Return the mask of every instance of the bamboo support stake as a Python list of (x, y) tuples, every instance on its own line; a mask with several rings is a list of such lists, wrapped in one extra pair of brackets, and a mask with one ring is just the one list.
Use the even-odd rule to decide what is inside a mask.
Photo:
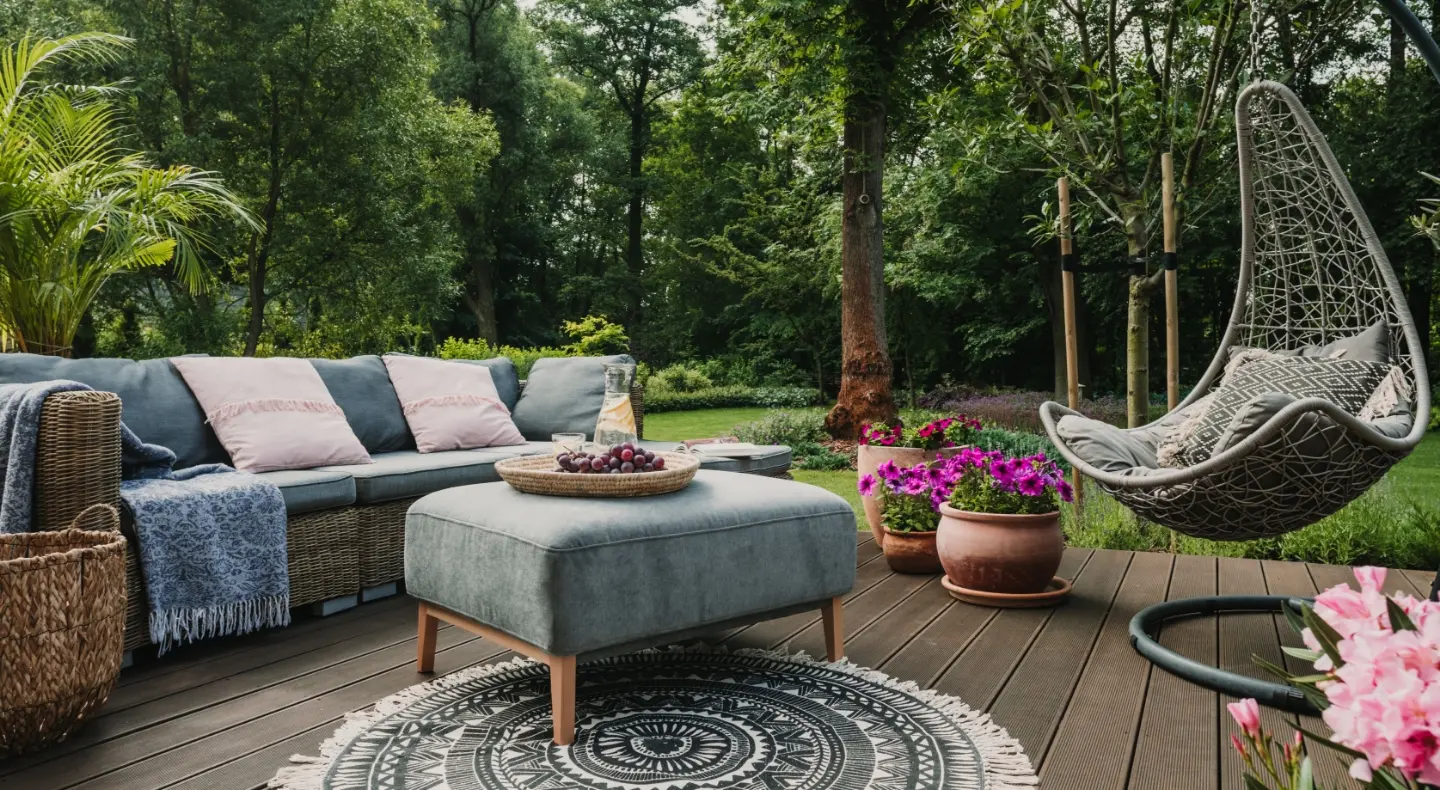
[(1177, 240), (1178, 235), (1174, 203), (1174, 186), (1173, 157), (1170, 152), (1164, 152), (1161, 158), (1163, 181), (1162, 205), (1163, 217), (1165, 264), (1165, 292), (1167, 357), (1167, 396), (1168, 410), (1174, 410), (1179, 404), (1179, 342), (1178, 319), (1178, 272), (1176, 266)]
[[(1070, 194), (1067, 178), (1062, 177), (1057, 181), (1059, 213), (1059, 228), (1062, 259), (1062, 286), (1067, 377), (1067, 396), (1069, 408), (1078, 410), (1080, 403), (1078, 372), (1078, 344), (1076, 320), (1075, 274), (1070, 265), (1073, 253), (1070, 211)], [(1082, 478), (1078, 469), (1072, 469), (1072, 483), (1074, 490), (1074, 503), (1077, 510), (1083, 505), (1083, 493)]]

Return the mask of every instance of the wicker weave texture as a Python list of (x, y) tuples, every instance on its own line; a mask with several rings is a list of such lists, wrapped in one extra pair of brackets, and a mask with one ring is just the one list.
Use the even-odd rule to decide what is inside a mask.
[(1042, 420), (1061, 454), (1140, 516), (1188, 534), (1218, 541), (1279, 536), (1324, 518), (1363, 493), (1420, 442), (1430, 407), (1429, 381), (1419, 335), (1390, 262), (1331, 150), (1294, 93), (1276, 82), (1256, 82), (1237, 98), (1236, 117), (1241, 189), (1242, 249), (1240, 275), (1230, 324), (1208, 371), (1179, 407), (1183, 409), (1219, 386), (1232, 348), (1256, 348), (1278, 351), (1325, 343), (1357, 333), (1383, 320), (1390, 329), (1392, 354), (1405, 379), (1412, 425), (1402, 440), (1387, 436), (1330, 404), (1300, 401), (1286, 408), (1244, 442), (1190, 468), (1134, 477), (1097, 470), (1066, 448), (1054, 428), (1060, 418), (1074, 412), (1051, 402), (1042, 407)]
[(360, 588), (368, 588), (404, 579), (404, 546), (406, 513), (410, 507), (419, 497), (398, 500), (353, 508), (358, 521), (360, 556)]
[(42, 407), (36, 453), (34, 530), (62, 530), (82, 511), (94, 504), (117, 505), (120, 479), (120, 442), (121, 400), (113, 393), (89, 391), (70, 391), (51, 394)]
[(107, 699), (120, 669), (126, 597), (124, 539), (120, 536), (118, 514), (110, 505), (95, 505), (74, 519), (75, 527), (104, 527), (100, 530), (77, 528), (0, 536), (0, 757), (36, 750), (63, 740)]

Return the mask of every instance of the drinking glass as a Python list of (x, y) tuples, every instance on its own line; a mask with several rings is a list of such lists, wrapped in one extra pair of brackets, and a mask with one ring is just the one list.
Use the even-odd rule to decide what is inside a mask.
[(557, 456), (563, 453), (575, 454), (582, 451), (586, 443), (586, 433), (560, 433), (552, 434), (552, 445), (553, 455)]

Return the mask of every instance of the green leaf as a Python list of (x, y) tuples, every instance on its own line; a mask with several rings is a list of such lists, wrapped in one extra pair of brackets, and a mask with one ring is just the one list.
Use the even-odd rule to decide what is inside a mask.
[(1297, 725), (1296, 729), (1308, 738), (1307, 743), (1311, 743), (1324, 746), (1352, 757), (1364, 757), (1363, 753), (1345, 746), (1335, 743), (1328, 738), (1317, 734)]
[(1296, 647), (1285, 646), (1281, 648), (1286, 654), (1301, 660), (1306, 661), (1313, 664), (1325, 655), (1322, 651)]
[(1247, 773), (1244, 778), (1245, 780), (1246, 790), (1270, 790), (1267, 786), (1254, 776)]
[(1311, 759), (1307, 756), (1301, 761), (1299, 776), (1294, 790), (1315, 790)]
[(1320, 644), (1323, 651), (1331, 660), (1335, 668), (1343, 666), (1344, 662), (1338, 651), (1338, 644), (1341, 639), (1340, 635), (1314, 611), (1312, 607), (1306, 606), (1304, 610), (1304, 620), (1306, 625)]
[(1392, 631), (1416, 631), (1417, 628), (1404, 611), (1393, 599), (1387, 598), (1387, 611)]
[(1305, 627), (1303, 615), (1304, 604), (1298, 611), (1287, 604), (1281, 606), (1281, 609), (1285, 616), (1288, 623), (1297, 634), (1303, 631)]
[(1411, 790), (1411, 787), (1398, 778), (1390, 771), (1375, 771), (1370, 786), (1371, 789), (1378, 788), (1381, 790)]

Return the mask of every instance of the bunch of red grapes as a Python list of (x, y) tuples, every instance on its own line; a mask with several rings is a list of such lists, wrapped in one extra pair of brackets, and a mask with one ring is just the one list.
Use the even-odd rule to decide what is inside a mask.
[(570, 473), (589, 474), (628, 474), (660, 471), (665, 468), (665, 457), (628, 442), (598, 453), (579, 452), (575, 453), (560, 453), (556, 458), (557, 466), (554, 471)]

